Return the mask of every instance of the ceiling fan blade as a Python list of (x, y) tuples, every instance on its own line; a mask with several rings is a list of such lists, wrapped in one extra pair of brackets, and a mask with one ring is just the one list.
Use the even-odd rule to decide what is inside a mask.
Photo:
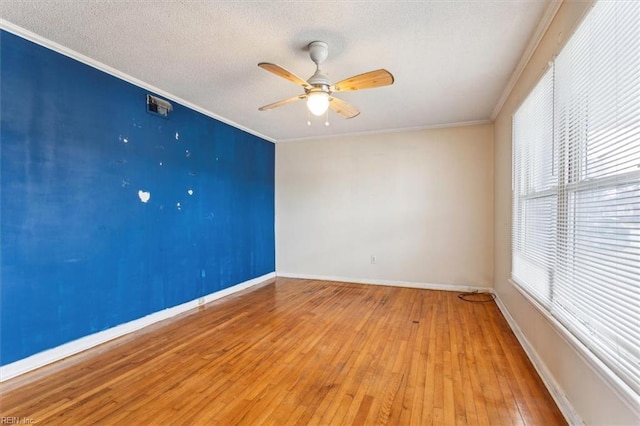
[(394, 78), (392, 74), (386, 70), (382, 69), (372, 71), (354, 76), (339, 82), (333, 85), (332, 91), (352, 91), (380, 87), (393, 84)]
[(357, 108), (350, 104), (344, 101), (334, 97), (331, 97), (329, 107), (334, 111), (339, 114), (348, 119), (358, 116), (360, 112)]
[(274, 74), (284, 78), (292, 82), (300, 85), (306, 88), (310, 86), (306, 81), (291, 72), (280, 66), (276, 64), (261, 62), (258, 66)]
[(258, 110), (263, 111), (271, 109), (294, 102), (298, 100), (302, 100), (307, 98), (307, 95), (300, 95), (293, 97), (275, 102), (261, 107)]

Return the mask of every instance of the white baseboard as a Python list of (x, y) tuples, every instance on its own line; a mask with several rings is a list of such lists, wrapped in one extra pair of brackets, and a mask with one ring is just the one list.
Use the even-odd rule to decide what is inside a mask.
[(528, 341), (506, 307), (502, 302), (497, 294), (494, 293), (496, 303), (524, 350), (549, 392), (567, 421), (571, 425), (585, 425), (583, 421), (573, 408), (558, 384), (553, 377), (534, 349)]
[(362, 278), (343, 277), (305, 274), (282, 272), (277, 272), (278, 277), (305, 279), (328, 281), (332, 281), (363, 284), (413, 288), (435, 290), (466, 292), (476, 291), (485, 292), (491, 292), (493, 291), (490, 287), (468, 286), (451, 284), (431, 283), (425, 283), (405, 281), (381, 280)]
[(111, 328), (97, 333), (92, 334), (45, 351), (37, 353), (28, 357), (0, 367), (0, 382), (2, 382), (73, 355), (114, 339), (195, 308), (201, 305), (262, 283), (275, 277), (277, 275), (273, 272), (207, 295), (185, 303), (150, 314), (146, 316)]

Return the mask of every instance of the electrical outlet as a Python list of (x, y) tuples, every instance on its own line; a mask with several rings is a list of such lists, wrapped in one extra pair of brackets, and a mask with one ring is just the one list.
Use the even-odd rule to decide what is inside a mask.
[(204, 297), (200, 297), (198, 300), (198, 305), (201, 306), (199, 305), (204, 305), (205, 303), (205, 299)]
[(371, 255), (371, 260), (370, 258), (371, 264), (376, 264), (377, 262), (377, 257), (373, 255)]

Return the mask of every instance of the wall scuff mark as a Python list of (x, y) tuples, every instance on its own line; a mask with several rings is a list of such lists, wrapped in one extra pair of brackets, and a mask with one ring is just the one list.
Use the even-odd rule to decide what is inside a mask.
[(138, 197), (139, 197), (141, 202), (146, 203), (149, 201), (151, 193), (140, 190), (138, 192)]

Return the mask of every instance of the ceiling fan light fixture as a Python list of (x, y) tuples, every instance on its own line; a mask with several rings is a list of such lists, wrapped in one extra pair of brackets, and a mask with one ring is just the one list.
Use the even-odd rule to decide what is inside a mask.
[(312, 114), (316, 116), (320, 116), (324, 114), (327, 110), (329, 106), (329, 94), (325, 92), (318, 91), (309, 93), (307, 101), (307, 106), (309, 110)]

